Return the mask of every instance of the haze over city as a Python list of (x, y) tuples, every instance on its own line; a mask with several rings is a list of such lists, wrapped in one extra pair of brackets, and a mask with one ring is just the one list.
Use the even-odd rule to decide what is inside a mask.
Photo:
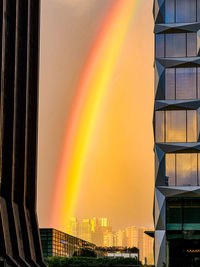
[[(81, 190), (77, 190), (73, 200), (66, 199), (74, 203), (74, 209), (71, 215), (81, 218), (94, 217), (109, 217), (115, 230), (133, 225), (152, 225), (153, 189), (154, 174), (152, 114), (153, 104), (153, 33), (152, 2), (147, 0), (134, 1), (133, 11), (116, 58), (109, 81), (96, 116), (93, 131), (90, 137), (80, 172), (80, 186)], [(40, 90), (38, 168), (38, 207), (39, 223), (41, 227), (54, 227), (65, 231), (66, 222), (57, 215), (53, 206), (56, 194), (60, 195), (56, 205), (58, 210), (64, 199), (56, 184), (63, 159), (66, 134), (70, 121), (70, 113), (74, 105), (79, 84), (90, 54), (103, 26), (109, 29), (109, 22), (105, 25), (105, 21), (115, 0), (103, 0), (99, 1), (89, 0), (80, 1), (70, 0), (48, 0), (42, 1), (41, 12)], [(117, 34), (110, 37), (114, 44)], [(55, 213), (52, 218), (53, 208)], [(84, 118), (86, 124), (88, 118)], [(71, 179), (66, 175), (65, 179)]]

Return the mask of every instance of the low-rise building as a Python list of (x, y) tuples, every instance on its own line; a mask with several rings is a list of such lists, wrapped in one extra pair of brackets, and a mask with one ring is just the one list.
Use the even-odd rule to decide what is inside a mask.
[(67, 257), (71, 257), (75, 253), (80, 256), (81, 249), (86, 248), (90, 249), (95, 250), (96, 246), (96, 245), (76, 237), (70, 235), (55, 229), (51, 228), (41, 228), (40, 230), (40, 234), (42, 246), (43, 251), (44, 259), (47, 259), (49, 257), (56, 256)]

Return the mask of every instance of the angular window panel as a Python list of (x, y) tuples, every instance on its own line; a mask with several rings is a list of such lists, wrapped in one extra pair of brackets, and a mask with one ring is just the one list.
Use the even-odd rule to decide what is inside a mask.
[(166, 57), (185, 57), (186, 55), (186, 34), (184, 33), (178, 33), (176, 34), (166, 34)]
[(166, 69), (165, 72), (165, 99), (172, 100), (176, 99), (175, 98), (175, 69)]
[(174, 186), (176, 185), (175, 180), (175, 154), (166, 154), (165, 158), (166, 178), (165, 176), (166, 181), (166, 185), (169, 186)]
[(155, 122), (156, 128), (156, 138), (155, 136), (156, 142), (164, 142), (164, 111), (158, 111), (155, 113), (155, 117), (156, 123)]
[(195, 153), (187, 153), (183, 154), (176, 154), (176, 176), (177, 186), (193, 186), (197, 185), (197, 154)]
[(165, 22), (167, 23), (171, 23), (175, 22), (175, 0), (165, 0)]
[(196, 110), (188, 110), (187, 113), (187, 142), (197, 142), (197, 114)]
[(166, 111), (166, 142), (186, 142), (186, 111), (182, 110), (178, 110), (174, 111)]
[(176, 71), (176, 99), (196, 99), (196, 68), (177, 68)]
[(155, 55), (156, 53), (156, 58), (164, 58), (164, 34), (156, 34), (155, 39), (156, 37), (155, 42), (156, 42), (155, 46), (156, 50)]
[(187, 33), (187, 57), (197, 56), (197, 33)]
[(176, 22), (180, 23), (183, 22), (195, 22), (196, 20), (196, 0), (176, 0)]

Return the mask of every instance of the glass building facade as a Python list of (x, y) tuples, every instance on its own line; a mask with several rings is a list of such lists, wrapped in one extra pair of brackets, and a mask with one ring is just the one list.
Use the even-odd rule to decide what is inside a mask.
[(71, 257), (76, 252), (77, 255), (79, 255), (82, 248), (86, 248), (90, 249), (95, 250), (96, 246), (95, 244), (90, 243), (86, 241), (70, 235), (52, 228), (41, 228), (40, 230), (40, 234), (42, 246), (43, 254), (45, 260), (49, 257), (56, 256), (67, 257)]
[(154, 207), (155, 241), (154, 246), (155, 267), (175, 267), (179, 266), (184, 267), (195, 267), (200, 266), (200, 0), (154, 0), (154, 12), (155, 26), (154, 30), (155, 36), (155, 95), (154, 116), (153, 123), (154, 127), (155, 149), (155, 184)]

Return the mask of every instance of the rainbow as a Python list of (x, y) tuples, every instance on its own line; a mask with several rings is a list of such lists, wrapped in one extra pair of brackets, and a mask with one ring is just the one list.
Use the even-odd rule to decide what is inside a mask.
[(99, 113), (100, 113), (102, 103), (106, 95), (109, 85), (112, 76), (121, 50), (141, 0), (115, 0), (106, 15), (85, 66), (82, 73), (78, 87), (69, 122), (67, 126), (65, 140), (63, 147), (63, 151), (57, 177), (56, 177), (54, 186), (55, 190), (51, 207), (51, 225), (60, 229), (65, 230), (66, 222), (68, 218), (75, 215), (77, 203), (85, 160), (87, 157), (87, 153)]

